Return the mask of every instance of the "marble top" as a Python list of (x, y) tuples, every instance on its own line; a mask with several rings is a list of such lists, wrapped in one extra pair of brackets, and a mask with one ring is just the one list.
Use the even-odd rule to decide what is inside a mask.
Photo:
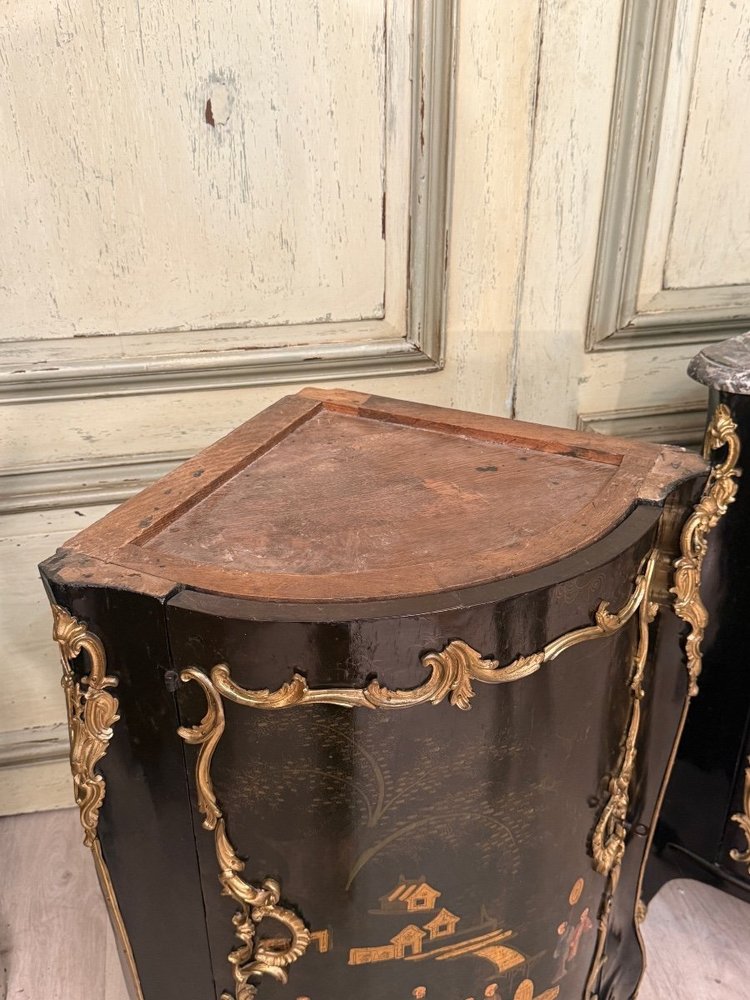
[(693, 358), (688, 367), (688, 374), (697, 381), (712, 388), (725, 392), (750, 395), (750, 331), (706, 347)]

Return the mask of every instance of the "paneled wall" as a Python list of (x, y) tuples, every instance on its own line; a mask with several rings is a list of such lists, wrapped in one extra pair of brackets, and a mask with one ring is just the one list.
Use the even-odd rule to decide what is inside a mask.
[(527, 218), (528, 242), (518, 323), (517, 415), (620, 433), (643, 433), (666, 440), (692, 440), (700, 434), (700, 391), (684, 378), (685, 362), (701, 345), (750, 327), (750, 300), (745, 282), (750, 271), (750, 190), (743, 180), (747, 155), (739, 138), (750, 123), (750, 64), (748, 60), (749, 6), (710, 0), (583, 0), (573, 4), (542, 4), (543, 32)]
[(392, 395), (655, 439), (686, 441), (700, 436), (703, 396), (683, 373), (698, 344), (750, 325), (750, 201), (742, 127), (750, 124), (750, 11), (714, 0), (507, 0), (501, 5), (475, 0), (322, 0), (316, 5), (228, 0), (57, 4), (29, 0), (0, 11), (0, 127), (4, 152), (0, 238), (0, 413), (3, 453), (0, 473), (3, 671), (0, 699), (0, 812), (48, 808), (69, 803), (63, 707), (48, 612), (34, 566), (64, 539), (188, 455), (300, 383), (326, 381)]

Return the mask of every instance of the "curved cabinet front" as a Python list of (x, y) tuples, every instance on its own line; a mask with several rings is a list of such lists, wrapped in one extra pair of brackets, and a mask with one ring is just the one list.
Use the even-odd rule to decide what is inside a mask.
[(642, 969), (636, 915), (638, 877), (661, 771), (649, 769), (649, 757), (664, 757), (671, 745), (687, 683), (678, 643), (658, 644), (652, 550), (659, 510), (640, 508), (603, 541), (569, 559), (507, 585), (481, 588), (442, 610), (402, 604), (309, 610), (253, 605), (184, 591), (167, 604), (174, 667), (183, 673), (177, 699), (189, 769), (199, 863), (217, 995), (291, 1000), (527, 998), (630, 997)]

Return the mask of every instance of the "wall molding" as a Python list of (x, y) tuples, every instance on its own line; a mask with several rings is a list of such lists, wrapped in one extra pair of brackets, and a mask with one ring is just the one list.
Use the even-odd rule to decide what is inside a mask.
[(21, 731), (0, 733), (0, 816), (9, 816), (32, 812), (68, 808), (74, 804), (70, 766), (67, 723), (43, 727), (36, 727)]
[[(0, 473), (0, 514), (11, 514), (41, 510), (72, 509), (83, 506), (120, 503), (137, 493), (175, 468), (192, 456), (190, 451), (157, 452), (15, 468)], [(706, 403), (692, 400), (682, 404), (580, 413), (577, 419), (577, 429), (640, 439), (654, 442), (696, 447), (702, 443), (705, 425)]]
[[(728, 286), (712, 288), (662, 289), (645, 306), (639, 303), (639, 287), (646, 250), (646, 239), (662, 128), (665, 99), (673, 51), (678, 0), (625, 0), (622, 22), (609, 141), (604, 194), (587, 330), (588, 351), (701, 343), (724, 338), (750, 328), (750, 286)], [(699, 19), (691, 26), (695, 34), (695, 60), (700, 32)], [(683, 140), (687, 126), (687, 118), (682, 129)], [(678, 44), (689, 45), (683, 37)]]
[(706, 422), (706, 400), (661, 406), (583, 413), (577, 417), (577, 430), (596, 432), (664, 444), (671, 444), (700, 450), (703, 442)]
[[(0, 365), (0, 404), (243, 387), (381, 375), (400, 375), (441, 370), (444, 365), (446, 270), (453, 147), (453, 104), (456, 62), (456, 0), (416, 0), (412, 35), (409, 226), (405, 281), (407, 301), (404, 317), (378, 318), (262, 327), (266, 347), (252, 349), (246, 334), (256, 326), (164, 332), (173, 345), (176, 332), (180, 343), (171, 353), (150, 330), (116, 337), (77, 337), (6, 342), (1, 350), (8, 362)], [(207, 343), (220, 341), (225, 349), (207, 349)], [(390, 97), (386, 93), (385, 114), (390, 109)], [(126, 341), (128, 350), (117, 350)]]
[(263, 385), (308, 383), (357, 376), (394, 375), (436, 371), (443, 367), (442, 354), (433, 358), (422, 346), (399, 337), (388, 340), (359, 344), (238, 350), (178, 355), (154, 359), (79, 362), (50, 365), (37, 363), (11, 371), (8, 366), (0, 367), (0, 404), (33, 403), (62, 400), (247, 387)]
[(81, 506), (122, 502), (174, 469), (190, 457), (192, 452), (170, 452), (85, 460), (80, 462), (50, 463), (40, 466), (20, 467), (0, 473), (0, 514), (10, 514), (40, 510), (71, 509)]
[(69, 741), (67, 723), (58, 723), (53, 725), (32, 727), (23, 730), (0, 732), (0, 769), (31, 765), (69, 759)]

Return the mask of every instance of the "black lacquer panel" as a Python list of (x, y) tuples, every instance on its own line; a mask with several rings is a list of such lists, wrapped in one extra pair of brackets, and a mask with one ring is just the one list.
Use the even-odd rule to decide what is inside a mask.
[[(214, 987), (208, 956), (204, 913), (199, 885), (183, 748), (176, 737), (177, 717), (163, 602), (147, 595), (121, 590), (72, 587), (59, 583), (48, 563), (47, 584), (53, 599), (86, 624), (103, 640), (107, 661), (107, 673), (118, 679), (113, 691), (119, 703), (119, 715), (107, 753), (96, 768), (105, 780), (107, 790), (98, 828), (103, 855), (116, 889), (145, 998), (211, 997)], [(85, 662), (75, 662), (76, 669), (89, 670)]]
[[(471, 710), (425, 705), (394, 712), (315, 705), (270, 712), (225, 702), (226, 729), (213, 761), (213, 779), (233, 845), (248, 860), (244, 878), (258, 883), (270, 875), (281, 882), (284, 904), (296, 908), (315, 934), (310, 950), (290, 968), (287, 986), (264, 979), (258, 996), (270, 1000), (338, 1000), (353, 997), (443, 1000), (524, 995), (580, 1000), (596, 947), (598, 913), (606, 882), (592, 867), (589, 840), (604, 799), (606, 777), (616, 768), (630, 707), (629, 679), (637, 625), (635, 621), (616, 635), (573, 648), (529, 678), (498, 686), (476, 685)], [(458, 638), (504, 663), (590, 621), (600, 599), (623, 604), (654, 531), (631, 528), (628, 546), (567, 566), (572, 578), (513, 598), (432, 614), (319, 623), (266, 622), (198, 612), (190, 595), (177, 596), (167, 608), (176, 671), (192, 665), (206, 672), (223, 660), (243, 687), (275, 689), (298, 669), (313, 686), (362, 686), (373, 673), (390, 688), (414, 688), (425, 679), (419, 656)], [(651, 815), (687, 686), (674, 624), (668, 641), (649, 663), (633, 828)], [(606, 997), (615, 1000), (631, 997), (643, 964), (633, 916), (647, 827), (632, 832), (608, 949)], [(220, 894), (212, 834), (198, 829), (197, 843), (217, 993), (233, 985), (227, 955), (237, 945), (231, 921), (237, 904)], [(197, 724), (206, 708), (196, 684), (179, 688), (182, 723)], [(410, 908), (410, 897), (424, 897), (424, 907)]]
[[(731, 849), (747, 850), (747, 839), (730, 816), (743, 811), (744, 773), (750, 751), (750, 671), (746, 668), (750, 641), (750, 491), (746, 473), (739, 483), (736, 499), (714, 531), (703, 571), (703, 598), (710, 616), (703, 647), (703, 670), (700, 680), (700, 692), (691, 705), (658, 825), (646, 882), (646, 897), (651, 898), (662, 884), (673, 877), (698, 878), (750, 900), (750, 877), (748, 866), (731, 859)], [(712, 392), (709, 413), (720, 403), (727, 405), (738, 429), (742, 450), (739, 466), (748, 466), (743, 454), (750, 448), (750, 396), (724, 392)]]

